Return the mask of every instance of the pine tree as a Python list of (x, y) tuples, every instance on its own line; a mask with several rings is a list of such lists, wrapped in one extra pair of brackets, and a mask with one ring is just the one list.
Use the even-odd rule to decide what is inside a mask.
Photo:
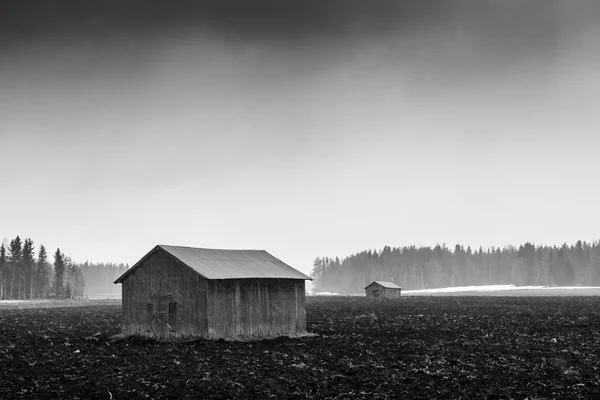
[(37, 297), (41, 298), (45, 297), (46, 292), (45, 289), (48, 283), (47, 264), (47, 253), (44, 245), (40, 245), (37, 262), (37, 276), (38, 278), (36, 287)]
[(70, 257), (63, 254), (63, 260), (65, 268), (65, 278), (66, 290), (65, 297), (70, 299), (73, 295), (74, 284), (75, 272), (75, 265), (73, 261)]
[(28, 238), (24, 242), (22, 253), (22, 267), (23, 271), (22, 278), (24, 289), (24, 293), (23, 298), (33, 298), (34, 280), (35, 264), (34, 245), (32, 240)]
[(7, 257), (6, 248), (3, 242), (0, 246), (0, 299), (6, 299), (6, 288), (7, 266), (8, 268), (7, 261)]
[(65, 270), (64, 257), (59, 248), (58, 247), (54, 256), (55, 262), (54, 260), (55, 282), (55, 294), (58, 298), (63, 296), (64, 274)]
[(76, 264), (70, 257), (63, 254), (63, 260), (65, 273), (66, 283), (66, 292), (65, 297), (69, 298), (76, 297), (82, 297), (84, 293), (84, 289), (85, 283), (84, 278), (80, 269)]
[[(15, 279), (17, 279), (17, 285), (19, 285), (20, 279), (20, 274), (22, 259), (22, 244), (21, 240), (19, 236), (18, 236), (10, 242), (9, 246), (8, 269), (10, 276), (10, 285), (9, 292), (7, 298), (11, 299), (20, 298), (15, 295), (14, 289)], [(17, 294), (20, 295), (20, 290)]]

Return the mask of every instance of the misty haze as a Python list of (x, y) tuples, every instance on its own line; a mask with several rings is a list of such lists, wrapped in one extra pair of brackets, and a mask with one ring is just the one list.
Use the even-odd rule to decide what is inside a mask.
[(596, 398), (600, 393), (596, 356), (600, 283), (599, 187), (600, 156), (600, 2), (593, 0), (379, 0), (205, 0), (5, 1), (0, 6), (0, 358), (2, 398), (564, 398)]

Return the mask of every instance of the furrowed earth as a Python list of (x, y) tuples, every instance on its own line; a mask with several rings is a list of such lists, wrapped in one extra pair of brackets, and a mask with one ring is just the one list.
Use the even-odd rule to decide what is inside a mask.
[(114, 301), (46, 302), (0, 304), (0, 398), (141, 399), (149, 398), (268, 399), (360, 398), (369, 399), (457, 399), (461, 398), (516, 399), (600, 399), (600, 297), (405, 297), (398, 300), (374, 301), (359, 297), (307, 297), (307, 328), (314, 336), (293, 339), (283, 338), (253, 342), (197, 340), (182, 342), (160, 342), (135, 338), (115, 340), (110, 337), (120, 332), (121, 305)]

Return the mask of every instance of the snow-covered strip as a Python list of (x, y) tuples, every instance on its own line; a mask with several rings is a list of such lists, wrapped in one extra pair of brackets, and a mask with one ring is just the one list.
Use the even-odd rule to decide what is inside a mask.
[[(511, 284), (506, 285), (495, 285), (469, 286), (451, 287), (431, 289), (407, 290), (402, 290), (402, 296), (418, 295), (455, 294), (465, 293), (471, 295), (477, 293), (486, 294), (517, 293), (521, 293), (525, 295), (531, 294), (548, 295), (569, 294), (570, 291), (573, 294), (592, 295), (596, 295), (600, 294), (600, 287), (582, 286), (569, 286), (565, 287), (553, 286), (518, 286)], [(313, 292), (308, 295), (321, 296), (365, 296), (365, 293), (347, 294), (343, 294), (332, 292)]]
[(34, 303), (38, 304), (45, 303), (49, 303), (53, 300), (43, 299), (37, 299), (33, 300), (0, 300), (0, 304), (23, 304)]
[(452, 287), (431, 289), (409, 290), (403, 291), (402, 294), (425, 294), (448, 293), (473, 292), (497, 292), (504, 291), (527, 290), (546, 290), (550, 291), (559, 290), (581, 290), (600, 289), (596, 287), (579, 286), (561, 287), (535, 286), (498, 285), (484, 285), (482, 286), (472, 286)]
[(337, 296), (341, 295), (339, 293), (329, 292), (313, 292), (312, 295), (319, 296)]
[(101, 299), (121, 299), (123, 295), (119, 294), (97, 294), (99, 295), (94, 295), (86, 296), (87, 298), (91, 300), (94, 299), (94, 300)]

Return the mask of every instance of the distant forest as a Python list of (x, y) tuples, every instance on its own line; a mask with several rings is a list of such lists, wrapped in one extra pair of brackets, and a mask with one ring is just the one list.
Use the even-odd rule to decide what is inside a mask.
[(121, 295), (121, 285), (114, 284), (114, 281), (120, 276), (129, 268), (129, 264), (101, 263), (90, 263), (86, 261), (85, 263), (77, 265), (85, 279), (85, 296), (110, 295)]
[(311, 275), (314, 280), (313, 290), (349, 294), (362, 293), (364, 287), (374, 280), (392, 281), (407, 290), (459, 286), (505, 284), (528, 285), (565, 286), (577, 285), (588, 286), (600, 286), (600, 240), (590, 243), (579, 241), (571, 246), (537, 246), (529, 242), (517, 247), (509, 246), (503, 248), (473, 249), (457, 244), (452, 250), (443, 245), (432, 247), (385, 247), (380, 251), (367, 250), (342, 259), (326, 257), (318, 258), (314, 261)]
[(112, 283), (118, 276), (127, 270), (128, 266), (124, 264), (100, 263), (76, 263), (57, 248), (52, 257), (51, 263), (45, 245), (40, 245), (36, 253), (33, 241), (29, 238), (22, 240), (18, 235), (6, 247), (3, 242), (0, 246), (0, 299), (32, 299), (56, 297), (61, 298), (67, 298), (106, 294), (120, 294), (120, 287)]

